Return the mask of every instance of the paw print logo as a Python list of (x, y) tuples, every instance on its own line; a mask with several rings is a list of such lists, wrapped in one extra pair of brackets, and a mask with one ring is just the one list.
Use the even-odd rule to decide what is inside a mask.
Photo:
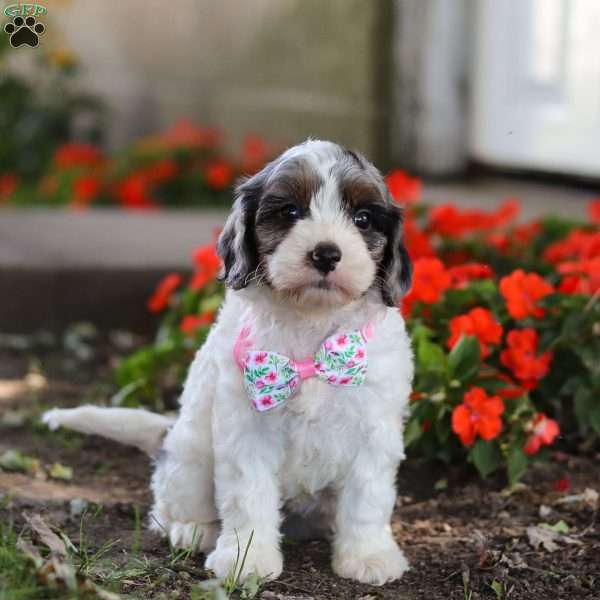
[(34, 16), (29, 16), (24, 19), (22, 16), (16, 16), (11, 23), (7, 23), (4, 28), (5, 32), (10, 35), (10, 43), (12, 47), (16, 48), (24, 45), (32, 47), (36, 47), (39, 42), (39, 36), (45, 32), (45, 27), (41, 22), (37, 22)]

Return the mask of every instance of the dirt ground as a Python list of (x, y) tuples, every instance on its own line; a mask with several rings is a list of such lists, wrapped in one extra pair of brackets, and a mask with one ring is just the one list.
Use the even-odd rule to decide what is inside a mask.
[[(400, 581), (378, 588), (340, 579), (331, 570), (329, 544), (323, 541), (300, 542), (284, 539), (285, 570), (279, 580), (261, 585), (255, 597), (267, 600), (350, 599), (454, 600), (497, 599), (600, 599), (600, 526), (598, 522), (598, 494), (600, 490), (600, 456), (592, 451), (577, 456), (557, 451), (550, 462), (536, 467), (518, 487), (509, 491), (500, 477), (481, 483), (469, 469), (425, 464), (410, 459), (400, 469), (398, 484), (399, 495), (392, 528), (412, 567)], [(86, 571), (95, 582), (128, 598), (202, 598), (196, 585), (211, 576), (203, 568), (203, 557), (172, 551), (164, 540), (146, 530), (151, 466), (144, 454), (101, 439), (62, 432), (51, 433), (38, 423), (39, 412), (52, 405), (72, 406), (84, 401), (105, 401), (111, 389), (109, 378), (112, 353), (100, 352), (82, 361), (61, 349), (41, 350), (11, 347), (0, 349), (0, 455), (14, 450), (39, 461), (29, 468), (0, 468), (0, 524), (12, 523), (13, 530), (27, 538), (30, 534), (24, 515), (40, 514), (54, 530), (64, 532), (76, 547), (87, 549)], [(0, 571), (0, 598), (2, 594), (2, 575)]]

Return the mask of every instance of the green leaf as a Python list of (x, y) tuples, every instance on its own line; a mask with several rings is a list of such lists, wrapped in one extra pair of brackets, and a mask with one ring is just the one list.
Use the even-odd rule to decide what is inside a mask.
[(529, 460), (520, 447), (514, 445), (509, 452), (507, 459), (507, 471), (509, 482), (511, 486), (518, 482), (525, 472), (528, 466)]
[(431, 372), (445, 372), (447, 360), (445, 353), (441, 346), (432, 342), (425, 338), (422, 338), (418, 344), (417, 349), (417, 360), (419, 367)]
[(406, 447), (408, 447), (414, 443), (420, 438), (423, 433), (423, 429), (420, 421), (416, 419), (410, 419), (405, 429), (404, 436), (404, 442)]
[(470, 457), (478, 470), (482, 478), (485, 478), (500, 466), (502, 460), (502, 456), (498, 444), (494, 441), (487, 441), (479, 439), (470, 452)]
[(468, 382), (478, 373), (480, 364), (480, 349), (478, 340), (473, 336), (463, 336), (450, 352), (448, 360), (448, 365), (449, 373), (451, 378), (459, 379), (463, 384)]

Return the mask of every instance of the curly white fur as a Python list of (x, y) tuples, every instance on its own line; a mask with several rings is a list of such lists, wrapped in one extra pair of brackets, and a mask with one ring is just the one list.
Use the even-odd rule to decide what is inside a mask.
[[(396, 495), (395, 482), (397, 468), (404, 455), (402, 430), (413, 373), (412, 353), (402, 317), (397, 308), (386, 308), (379, 293), (364, 293), (376, 275), (360, 235), (353, 231), (351, 221), (342, 223), (339, 209), (329, 210), (337, 225), (330, 225), (324, 205), (335, 201), (331, 198), (317, 201), (315, 218), (297, 224), (270, 260), (276, 282), (294, 273), (294, 247), (303, 255), (325, 232), (342, 246), (349, 267), (340, 271), (345, 287), (352, 290), (343, 304), (326, 302), (327, 291), (320, 291), (323, 301), (318, 305), (295, 301), (266, 285), (254, 285), (238, 291), (229, 291), (215, 325), (191, 365), (182, 396), (179, 417), (166, 435), (153, 478), (154, 506), (152, 512), (152, 527), (168, 536), (173, 545), (186, 546), (194, 543), (207, 554), (206, 565), (222, 578), (231, 573), (240, 549), (244, 550), (253, 535), (242, 577), (252, 572), (262, 577), (277, 578), (284, 568), (280, 546), (282, 514), (286, 509), (329, 520), (333, 546), (333, 570), (341, 576), (379, 585), (399, 577), (409, 567), (391, 532), (390, 521)], [(359, 387), (334, 387), (314, 378), (303, 381), (300, 391), (284, 405), (264, 414), (253, 410), (244, 389), (242, 375), (233, 357), (234, 344), (243, 320), (252, 322), (254, 347), (281, 353), (298, 360), (313, 355), (326, 336), (374, 322), (374, 334), (368, 345), (369, 366), (366, 383)], [(316, 164), (321, 165), (333, 147), (314, 142), (302, 151)], [(47, 419), (53, 424), (78, 428), (72, 411), (53, 411)], [(139, 423), (134, 416), (122, 414), (123, 428), (133, 431)], [(352, 268), (352, 249), (362, 268)], [(104, 433), (99, 423), (93, 431)]]

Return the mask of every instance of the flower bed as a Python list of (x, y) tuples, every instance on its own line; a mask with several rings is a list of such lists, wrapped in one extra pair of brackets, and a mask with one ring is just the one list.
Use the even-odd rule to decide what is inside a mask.
[[(483, 477), (503, 467), (511, 484), (518, 481), (531, 461), (544, 455), (562, 432), (572, 440), (591, 439), (600, 433), (600, 199), (590, 203), (588, 224), (549, 218), (518, 224), (519, 201), (507, 200), (495, 211), (461, 210), (451, 204), (431, 208), (419, 202), (420, 182), (397, 170), (388, 177), (388, 185), (396, 201), (405, 207), (405, 239), (414, 264), (413, 287), (399, 308), (406, 317), (416, 357), (416, 373), (405, 440), (410, 451), (429, 458), (447, 461), (469, 460)], [(204, 340), (224, 293), (215, 278), (220, 265), (212, 244), (198, 249), (194, 257), (196, 272), (185, 284), (177, 273), (168, 275), (158, 286), (147, 307), (163, 316), (155, 343), (134, 354), (118, 367), (117, 378), (122, 390), (114, 401), (124, 404), (144, 403), (160, 408), (166, 392), (178, 390), (194, 351)]]
[(265, 163), (272, 151), (261, 138), (251, 134), (245, 137), (240, 151), (233, 157), (229, 157), (224, 147), (224, 137), (217, 129), (198, 126), (184, 118), (162, 134), (140, 140), (114, 156), (105, 156), (98, 146), (79, 143), (68, 143), (58, 147), (43, 175), (37, 180), (21, 178), (17, 172), (0, 172), (0, 204), (26, 205), (65, 206), (78, 209), (110, 205), (137, 210), (164, 207), (229, 204), (233, 182), (243, 174), (252, 174)]

